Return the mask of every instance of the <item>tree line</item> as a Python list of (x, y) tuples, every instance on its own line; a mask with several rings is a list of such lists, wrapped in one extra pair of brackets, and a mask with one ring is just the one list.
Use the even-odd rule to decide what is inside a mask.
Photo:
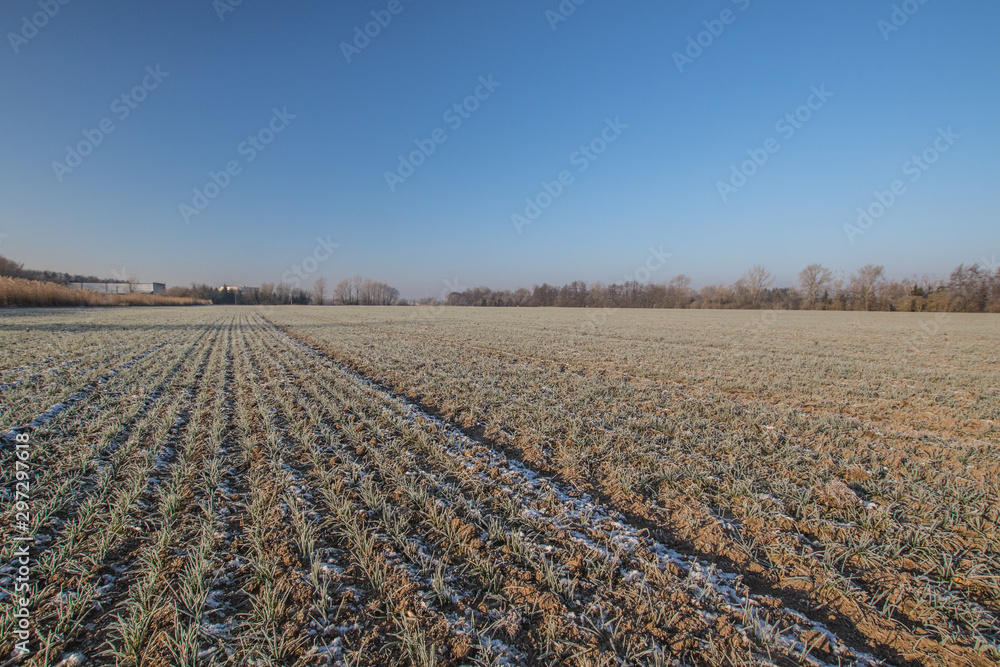
[[(340, 281), (333, 289), (333, 302), (342, 305), (396, 305), (399, 301), (399, 291), (387, 284), (358, 276), (349, 279)], [(323, 290), (319, 281), (323, 280), (322, 285), (325, 285), (325, 279), (319, 278), (313, 287), (313, 296), (315, 301), (323, 303)]]
[[(1000, 312), (1000, 268), (995, 263), (960, 265), (944, 280), (914, 277), (908, 280), (887, 280), (883, 265), (868, 264), (847, 277), (819, 264), (810, 264), (800, 272), (797, 286), (775, 287), (773, 275), (764, 267), (756, 264), (732, 284), (712, 284), (697, 290), (691, 287), (691, 278), (681, 274), (664, 283), (641, 283), (635, 280), (612, 284), (573, 282), (559, 286), (544, 284), (512, 290), (494, 290), (488, 287), (476, 287), (448, 294), (443, 304), (457, 306), (506, 307), (647, 308), (880, 310), (903, 311)], [(311, 304), (336, 305), (408, 305), (396, 288), (373, 279), (354, 276), (336, 283), (329, 295), (326, 277), (318, 277), (309, 290), (286, 282), (263, 283), (258, 287), (214, 287), (203, 283), (167, 289), (165, 295), (218, 304), (254, 305)], [(93, 282), (116, 282), (89, 276), (26, 269), (21, 264), (0, 255), (0, 276), (67, 285), (70, 281)], [(440, 300), (429, 298), (415, 302), (421, 305), (441, 304)]]
[(23, 264), (0, 255), (0, 276), (43, 282), (53, 283), (59, 285), (68, 286), (70, 282), (89, 282), (93, 283), (108, 282), (119, 282), (113, 279), (100, 279), (95, 276), (88, 276), (45, 270), (26, 269)]
[[(384, 283), (359, 276), (343, 280), (336, 284), (332, 292), (331, 299), (327, 299), (327, 284), (326, 277), (318, 277), (309, 290), (288, 282), (262, 283), (259, 287), (229, 286), (216, 287), (203, 283), (192, 283), (189, 287), (175, 286), (168, 288), (163, 295), (209, 302), (214, 304), (259, 305), (303, 305), (307, 304), (352, 305), (390, 305), (405, 304), (400, 298), (398, 289)], [(71, 282), (109, 283), (122, 282), (138, 282), (135, 276), (130, 275), (123, 279), (101, 279), (95, 276), (85, 276), (53, 271), (26, 269), (23, 265), (0, 254), (0, 277), (6, 277), (67, 286)]]
[(337, 282), (332, 292), (331, 298), (327, 298), (327, 282), (325, 277), (317, 278), (309, 291), (287, 282), (263, 283), (258, 287), (239, 287), (224, 285), (218, 288), (205, 284), (193, 284), (189, 287), (172, 287), (166, 290), (166, 295), (210, 300), (215, 305), (303, 305), (307, 304), (324, 305), (396, 305), (400, 303), (399, 290), (384, 283), (359, 276)]
[(798, 286), (774, 287), (774, 276), (763, 266), (755, 265), (733, 284), (713, 284), (697, 290), (691, 287), (691, 279), (681, 273), (666, 283), (653, 284), (630, 281), (612, 284), (573, 282), (558, 287), (544, 283), (531, 289), (493, 290), (487, 287), (477, 287), (450, 293), (444, 303), (455, 306), (510, 307), (645, 308), (874, 310), (923, 312), (940, 311), (963, 312), (1000, 312), (1000, 267), (960, 264), (946, 280), (934, 281), (925, 277), (899, 281), (886, 279), (884, 265), (868, 264), (846, 278), (821, 264), (810, 264), (800, 272)]

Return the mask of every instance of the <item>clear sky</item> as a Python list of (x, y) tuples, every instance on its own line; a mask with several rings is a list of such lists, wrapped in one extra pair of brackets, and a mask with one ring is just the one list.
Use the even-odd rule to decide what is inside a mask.
[[(321, 274), (333, 282), (357, 273), (387, 282), (411, 298), (478, 284), (501, 288), (572, 281), (622, 281), (656, 253), (671, 255), (650, 278), (657, 283), (686, 272), (697, 286), (735, 279), (753, 264), (764, 264), (785, 285), (812, 261), (850, 272), (870, 262), (883, 263), (890, 277), (948, 273), (955, 265), (1000, 257), (1000, 122), (1000, 5), (995, 0), (811, 1), (716, 0), (709, 2), (574, 0), (531, 2), (380, 0), (368, 2), (148, 1), (6, 0), (0, 9), (0, 252), (28, 266), (111, 277), (121, 271), (170, 284), (276, 282), (299, 266), (306, 286)], [(877, 215), (858, 225), (859, 206)]]

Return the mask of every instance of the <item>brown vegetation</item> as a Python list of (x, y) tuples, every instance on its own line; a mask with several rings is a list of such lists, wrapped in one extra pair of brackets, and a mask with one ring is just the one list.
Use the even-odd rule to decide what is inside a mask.
[(176, 297), (137, 293), (127, 294), (109, 294), (91, 291), (73, 290), (60, 284), (0, 276), (0, 307), (62, 307), (85, 306), (172, 306), (203, 305), (209, 302), (192, 298)]
[[(16, 489), (15, 441), (30, 451), (31, 485), (25, 513), (12, 502), (0, 507), (0, 525), (34, 538), (29, 591), (34, 653), (21, 664), (219, 665), (641, 665), (995, 665), (1000, 657), (1000, 612), (996, 365), (986, 353), (996, 347), (996, 316), (629, 311), (597, 313), (577, 309), (343, 308), (7, 311), (0, 332), (0, 488)], [(0, 653), (10, 654), (15, 617), (0, 614)], [(11, 590), (17, 569), (0, 569), (0, 588)], [(0, 561), (12, 562), (15, 539), (0, 546)]]

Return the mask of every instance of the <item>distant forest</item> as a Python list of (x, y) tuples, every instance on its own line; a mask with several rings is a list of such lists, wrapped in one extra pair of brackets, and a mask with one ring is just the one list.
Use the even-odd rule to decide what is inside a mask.
[[(444, 300), (427, 298), (411, 302), (401, 298), (397, 289), (381, 282), (359, 276), (343, 280), (328, 291), (326, 277), (317, 278), (308, 290), (288, 282), (263, 283), (258, 287), (215, 287), (204, 284), (169, 288), (164, 295), (222, 304), (250, 305), (309, 304), (340, 305), (437, 305), (493, 307), (654, 308), (749, 309), (797, 310), (802, 309), (932, 312), (1000, 312), (1000, 266), (984, 261), (987, 266), (962, 264), (951, 272), (948, 279), (913, 278), (908, 280), (886, 280), (884, 266), (868, 264), (846, 278), (819, 264), (811, 264), (800, 272), (798, 286), (774, 287), (775, 278), (762, 266), (754, 266), (733, 284), (714, 284), (695, 290), (687, 276), (679, 275), (664, 283), (641, 283), (635, 280), (611, 284), (575, 282), (560, 286), (544, 284), (504, 291), (482, 286), (449, 293)], [(116, 281), (49, 271), (30, 270), (0, 255), (0, 276), (55, 283), (65, 285), (70, 281), (97, 282)]]
[(948, 280), (915, 279), (904, 281), (888, 281), (882, 265), (867, 265), (845, 279), (819, 264), (811, 264), (800, 272), (798, 287), (774, 287), (774, 278), (763, 266), (754, 266), (732, 285), (719, 284), (693, 289), (687, 276), (679, 275), (666, 283), (654, 284), (629, 281), (619, 284), (586, 283), (579, 281), (560, 286), (544, 284), (512, 291), (478, 287), (448, 294), (446, 304), (455, 306), (621, 308), (777, 309), (783, 310), (814, 309), (838, 310), (1000, 312), (1000, 267), (960, 266), (951, 273)]

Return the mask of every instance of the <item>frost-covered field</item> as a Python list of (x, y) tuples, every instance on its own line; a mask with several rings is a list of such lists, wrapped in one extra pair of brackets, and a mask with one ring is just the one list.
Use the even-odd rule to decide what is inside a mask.
[[(29, 664), (216, 665), (435, 664), (873, 664), (991, 665), (1000, 660), (1000, 481), (1000, 317), (958, 315), (409, 308), (217, 308), (0, 312), (0, 471), (3, 477), (0, 661), (15, 654), (16, 535), (32, 534)], [(18, 432), (29, 437), (31, 482), (27, 527), (15, 501)]]

